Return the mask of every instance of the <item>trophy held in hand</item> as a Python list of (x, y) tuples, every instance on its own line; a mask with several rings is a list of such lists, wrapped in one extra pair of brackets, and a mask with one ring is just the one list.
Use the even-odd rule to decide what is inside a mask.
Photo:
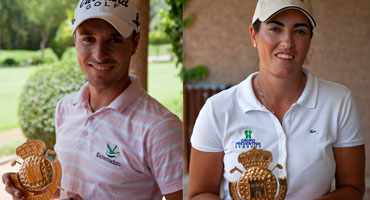
[(61, 166), (54, 151), (48, 149), (45, 153), (46, 147), (43, 141), (37, 140), (28, 140), (16, 149), (16, 154), (24, 160), (23, 163), (17, 161), (13, 161), (10, 166), (13, 166), (18, 163), (22, 165), (18, 173), (9, 175), (12, 181), (16, 188), (20, 190), (25, 195), (27, 200), (47, 200), (51, 199), (54, 193), (59, 186), (60, 185), (62, 173)]
[(279, 192), (276, 198), (275, 198), (277, 191), (277, 182), (275, 177), (272, 171), (277, 167), (282, 170), (282, 166), (280, 164), (276, 164), (272, 170), (266, 169), (272, 160), (272, 156), (271, 152), (253, 147), (254, 148), (246, 152), (241, 153), (238, 157), (238, 162), (242, 164), (246, 170), (245, 173), (236, 167), (234, 167), (229, 173), (233, 173), (236, 171), (242, 173), (238, 182), (229, 182), (229, 189), (230, 197), (234, 200), (274, 200), (272, 199), (282, 200), (285, 198), (287, 190), (287, 183), (286, 178), (279, 178)]

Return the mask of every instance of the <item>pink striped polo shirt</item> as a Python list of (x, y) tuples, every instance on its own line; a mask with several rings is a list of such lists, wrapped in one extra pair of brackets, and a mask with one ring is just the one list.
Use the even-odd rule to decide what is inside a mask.
[[(146, 93), (139, 85), (138, 80), (131, 75), (132, 84), (109, 105), (92, 113), (88, 103), (89, 94), (88, 83), (83, 86), (80, 91), (65, 96), (58, 102), (55, 115), (56, 141), (55, 149), (62, 166), (62, 176), (61, 187), (66, 191), (78, 193), (85, 199), (133, 199), (138, 200), (161, 199), (163, 195), (182, 190), (182, 179), (183, 175), (182, 160), (182, 123), (178, 118)], [(61, 192), (61, 198), (66, 198), (66, 192)]]

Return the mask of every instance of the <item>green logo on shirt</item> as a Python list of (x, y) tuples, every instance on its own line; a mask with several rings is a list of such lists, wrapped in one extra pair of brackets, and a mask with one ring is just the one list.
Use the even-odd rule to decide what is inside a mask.
[(107, 142), (107, 146), (108, 150), (106, 151), (106, 155), (111, 158), (114, 158), (112, 157), (116, 158), (117, 156), (115, 155), (120, 153), (119, 152), (115, 152), (115, 151), (117, 147), (117, 145), (114, 145), (116, 146), (112, 149), (108, 143)]
[(310, 131), (311, 135), (312, 134), (316, 133), (316, 130), (312, 129)]
[(244, 131), (246, 139), (252, 139), (252, 135), (251, 137), (252, 131), (247, 129), (246, 131), (245, 129), (245, 133)]
[(112, 150), (111, 146), (107, 143), (107, 148), (106, 153), (105, 151), (106, 156), (104, 156), (104, 153), (101, 153), (97, 152), (96, 157), (107, 162), (116, 166), (119, 167), (121, 166), (121, 163), (113, 158), (117, 158), (117, 154), (119, 154), (118, 150), (116, 153), (117, 146), (116, 144)]
[(243, 138), (235, 143), (235, 148), (248, 148), (257, 147), (261, 148), (261, 143), (252, 138), (252, 130), (248, 129), (244, 130), (245, 138)]

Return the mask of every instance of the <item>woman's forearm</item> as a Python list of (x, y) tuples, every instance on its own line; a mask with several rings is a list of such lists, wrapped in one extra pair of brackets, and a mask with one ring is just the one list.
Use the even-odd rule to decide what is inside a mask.
[(317, 199), (318, 200), (349, 200), (347, 199), (356, 200), (362, 200), (364, 192), (365, 191), (352, 186), (343, 186), (339, 188), (322, 197)]
[(199, 194), (191, 198), (190, 200), (220, 200), (220, 199), (219, 195), (211, 193), (203, 193)]

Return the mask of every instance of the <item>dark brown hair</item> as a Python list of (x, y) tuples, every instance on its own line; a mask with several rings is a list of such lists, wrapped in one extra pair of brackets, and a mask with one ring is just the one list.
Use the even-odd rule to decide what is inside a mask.
[[(260, 29), (261, 23), (261, 22), (258, 18), (253, 24), (253, 28), (256, 33), (258, 33)], [(313, 35), (313, 27), (311, 23), (309, 23), (309, 28), (311, 39)]]

